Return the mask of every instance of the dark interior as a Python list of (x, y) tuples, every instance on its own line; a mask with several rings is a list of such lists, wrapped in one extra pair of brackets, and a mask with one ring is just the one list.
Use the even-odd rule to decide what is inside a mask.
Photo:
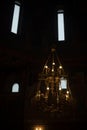
[[(68, 1), (60, 0), (44, 1), (18, 0), (21, 5), (18, 34), (11, 33), (11, 27), (14, 5), (16, 0), (1, 0), (0, 3), (0, 116), (1, 122), (0, 129), (2, 130), (6, 129), (17, 130), (28, 130), (33, 129), (33, 125), (43, 125), (47, 130), (66, 129), (70, 130), (76, 129), (80, 129), (78, 128), (84, 129), (87, 127), (86, 123), (87, 113), (87, 35), (87, 2), (84, 0), (74, 0)], [(65, 116), (58, 118), (52, 115), (48, 116), (42, 113), (38, 113), (37, 111), (30, 111), (30, 103), (32, 95), (38, 80), (38, 73), (40, 73), (43, 65), (49, 53), (51, 47), (55, 46), (58, 54), (62, 62), (65, 69), (69, 74), (70, 89), (74, 98), (76, 102), (76, 106), (73, 114), (71, 113), (68, 118)], [(64, 9), (65, 31), (65, 41), (58, 42), (57, 37), (57, 17), (56, 17), (58, 9)], [(19, 83), (19, 93), (12, 93), (12, 86), (15, 82)]]

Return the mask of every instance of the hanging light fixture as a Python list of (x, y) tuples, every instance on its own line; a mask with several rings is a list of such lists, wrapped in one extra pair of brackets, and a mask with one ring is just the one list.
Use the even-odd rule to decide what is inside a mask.
[(57, 49), (53, 48), (52, 47), (50, 55), (47, 60), (44, 66), (42, 71), (39, 75), (39, 82), (38, 80), (39, 84), (37, 87), (37, 91), (33, 101), (37, 102), (38, 104), (39, 102), (39, 108), (43, 111), (59, 111), (62, 107), (60, 106), (65, 104), (63, 103), (70, 103), (71, 99), (72, 98), (70, 89), (69, 84), (68, 76), (65, 72), (63, 67), (57, 55), (56, 50)]

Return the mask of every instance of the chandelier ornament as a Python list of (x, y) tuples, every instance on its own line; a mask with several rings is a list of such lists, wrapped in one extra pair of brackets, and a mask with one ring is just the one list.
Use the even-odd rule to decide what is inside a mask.
[(72, 100), (72, 96), (71, 91), (69, 85), (69, 81), (68, 76), (65, 72), (63, 67), (57, 55), (56, 50), (57, 49), (53, 48), (52, 47), (51, 52), (44, 66), (43, 67), (42, 71), (39, 75), (38, 80), (37, 90), (35, 95), (32, 99), (32, 104), (36, 104), (36, 105), (39, 109), (39, 110), (47, 112), (46, 111), (54, 112), (57, 111), (64, 111), (62, 110), (66, 107), (65, 106), (70, 104)]

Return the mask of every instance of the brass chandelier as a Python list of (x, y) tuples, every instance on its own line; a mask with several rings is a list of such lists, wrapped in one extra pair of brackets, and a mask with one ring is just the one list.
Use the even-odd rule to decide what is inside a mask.
[(46, 62), (43, 67), (42, 71), (39, 75), (37, 89), (36, 93), (32, 100), (34, 103), (35, 101), (39, 108), (39, 109), (43, 111), (51, 111), (49, 112), (58, 111), (62, 111), (64, 107), (66, 104), (70, 104), (70, 103), (72, 100), (71, 89), (70, 91), (69, 82), (68, 75), (66, 74), (62, 65), (57, 55), (56, 50), (57, 49), (53, 48), (52, 47), (51, 52)]

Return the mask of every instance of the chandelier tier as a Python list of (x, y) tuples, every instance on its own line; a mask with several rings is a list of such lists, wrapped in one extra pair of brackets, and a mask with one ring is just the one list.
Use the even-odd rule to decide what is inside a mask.
[(51, 111), (49, 112), (58, 111), (62, 111), (64, 107), (66, 104), (70, 104), (70, 103), (72, 99), (71, 91), (70, 90), (69, 85), (69, 81), (68, 76), (65, 72), (63, 67), (57, 55), (56, 50), (57, 49), (53, 48), (52, 47), (51, 52), (46, 62), (43, 67), (42, 71), (39, 75), (38, 80), (37, 90), (35, 95), (32, 100), (32, 103), (36, 102), (36, 103), (40, 110), (45, 111)]

